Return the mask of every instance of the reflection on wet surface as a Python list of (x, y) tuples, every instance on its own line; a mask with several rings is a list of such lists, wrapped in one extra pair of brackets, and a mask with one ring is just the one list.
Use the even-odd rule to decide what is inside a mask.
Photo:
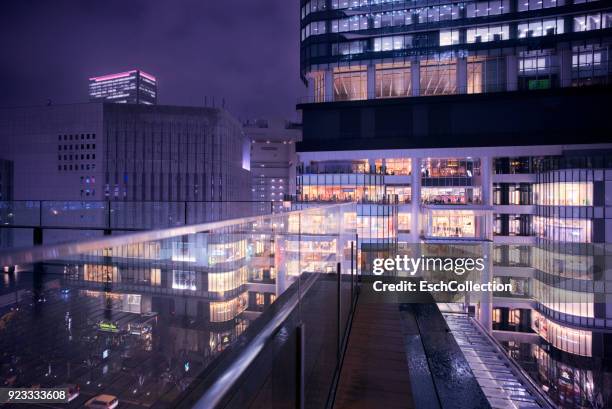
[[(245, 316), (257, 317), (257, 313), (248, 311), (236, 314), (225, 322), (210, 322), (210, 303), (203, 298), (186, 295), (156, 295), (143, 286), (141, 291), (122, 291), (114, 289), (106, 283), (86, 283), (71, 279), (62, 274), (33, 274), (29, 272), (18, 272), (13, 274), (5, 274), (0, 285), (0, 346), (1, 354), (0, 381), (4, 387), (56, 387), (75, 384), (80, 387), (80, 395), (68, 405), (59, 403), (53, 407), (79, 407), (90, 398), (102, 393), (116, 395), (122, 408), (151, 407), (173, 407), (173, 401), (220, 352), (245, 330), (250, 322)], [(251, 295), (256, 299), (255, 306), (271, 302), (270, 294), (259, 292)], [(249, 294), (245, 291), (237, 297), (246, 305)]]

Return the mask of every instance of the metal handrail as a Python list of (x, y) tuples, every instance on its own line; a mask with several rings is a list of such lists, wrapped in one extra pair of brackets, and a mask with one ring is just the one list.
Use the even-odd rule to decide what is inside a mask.
[(113, 247), (122, 245), (166, 239), (178, 236), (193, 234), (224, 228), (239, 224), (259, 221), (267, 218), (271, 219), (293, 214), (303, 214), (318, 209), (339, 208), (350, 204), (342, 203), (291, 211), (279, 214), (264, 215), (213, 222), (146, 231), (118, 236), (108, 236), (104, 238), (58, 244), (36, 246), (17, 249), (0, 250), (0, 265), (9, 266), (32, 263), (61, 258), (109, 247)]
[(303, 288), (299, 291), (294, 293), (289, 301), (283, 304), (281, 308), (244, 349), (212, 384), (193, 405), (192, 408), (203, 409), (215, 409), (222, 401), (232, 389), (238, 380), (248, 369), (265, 347), (266, 344), (273, 336), (299, 304), (301, 300), (317, 280), (318, 274), (314, 274), (303, 283)]

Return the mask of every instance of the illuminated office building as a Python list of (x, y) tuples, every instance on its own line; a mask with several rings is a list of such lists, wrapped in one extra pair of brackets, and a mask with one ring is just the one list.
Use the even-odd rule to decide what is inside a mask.
[(125, 72), (110, 74), (89, 78), (89, 98), (91, 102), (105, 102), (135, 104), (153, 105), (157, 104), (158, 97), (157, 88), (157, 79), (152, 75), (140, 70), (133, 70)]
[[(256, 202), (271, 202), (273, 211), (280, 211), (283, 207), (283, 197), (295, 190), (295, 179), (296, 159), (295, 143), (301, 140), (301, 125), (284, 120), (259, 119), (244, 122), (244, 132), (251, 142), (252, 200)], [(261, 207), (258, 212), (270, 211), (265, 203), (255, 205)]]
[[(492, 277), (499, 282), (514, 284), (512, 293), (498, 293), (466, 304), (487, 331), (501, 331), (508, 353), (526, 364), (531, 376), (560, 407), (594, 407), (593, 402), (609, 402), (612, 314), (610, 247), (612, 240), (612, 160), (611, 127), (608, 117), (612, 15), (609, 1), (524, 1), (520, 0), (436, 2), (385, 0), (303, 0), (301, 5), (301, 76), (308, 90), (297, 106), (302, 114), (303, 138), (297, 147), (299, 160), (295, 204), (344, 201), (392, 207), (391, 218), (365, 212), (356, 214), (356, 225), (377, 227), (370, 231), (357, 229), (362, 271), (368, 273), (367, 254), (376, 240), (371, 231), (384, 231), (390, 219), (397, 229), (388, 229), (384, 246), (408, 253), (417, 246), (478, 244), (490, 249)], [(527, 343), (507, 331), (536, 333), (538, 341)]]
[(575, 86), (609, 82), (612, 10), (606, 1), (566, 0), (543, 0), (440, 1), (436, 2), (393, 0), (301, 0), (301, 75), (308, 85), (307, 102), (322, 102), (440, 95), (469, 94)]

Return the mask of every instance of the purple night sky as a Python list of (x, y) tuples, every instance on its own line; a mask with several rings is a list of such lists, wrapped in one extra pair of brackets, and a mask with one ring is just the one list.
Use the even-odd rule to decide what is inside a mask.
[(295, 120), (295, 103), (306, 91), (299, 77), (299, 2), (295, 0), (148, 0), (100, 0), (43, 1), (21, 0), (1, 3), (0, 10), (0, 106), (40, 105), (50, 99), (55, 103), (87, 102), (87, 83), (90, 76), (139, 68), (156, 76), (159, 82), (159, 104), (204, 105), (204, 96), (214, 97), (218, 104), (223, 96), (230, 111), (241, 118), (280, 116)]

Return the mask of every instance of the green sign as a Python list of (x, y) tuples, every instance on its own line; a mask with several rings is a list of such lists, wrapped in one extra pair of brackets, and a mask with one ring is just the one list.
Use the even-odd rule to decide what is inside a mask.
[(547, 89), (551, 88), (551, 80), (549, 79), (539, 79), (535, 80), (529, 80), (528, 85), (528, 89), (531, 90), (543, 89)]
[(98, 325), (99, 329), (103, 331), (116, 332), (118, 332), (118, 328), (117, 325), (111, 322), (100, 321)]

